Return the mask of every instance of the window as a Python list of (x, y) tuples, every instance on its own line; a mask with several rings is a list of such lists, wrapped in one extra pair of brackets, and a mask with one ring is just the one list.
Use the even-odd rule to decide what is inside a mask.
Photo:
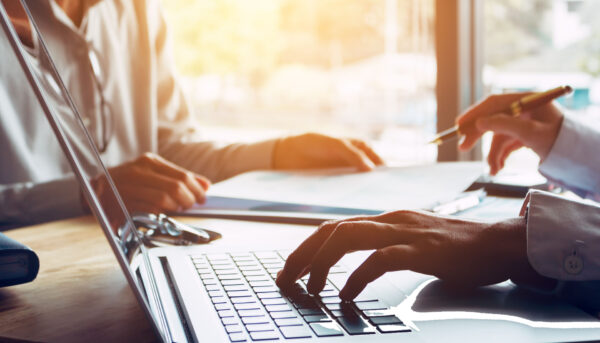
[[(509, 0), (486, 0), (484, 9), (485, 17), (485, 64), (483, 74), (484, 92), (488, 94), (510, 91), (544, 90), (563, 84), (570, 84), (575, 90), (572, 96), (559, 99), (559, 103), (563, 105), (571, 114), (591, 123), (596, 123), (600, 110), (600, 26), (596, 18), (600, 10), (600, 1), (596, 0), (583, 1), (573, 0), (533, 0), (529, 1)], [(514, 167), (518, 165), (528, 168), (536, 165), (538, 161), (531, 151), (524, 150), (513, 155), (506, 164)]]
[(436, 147), (423, 145), (435, 132), (435, 91), (436, 68), (433, 33), (434, 5), (433, 0), (214, 0), (164, 0), (164, 5), (174, 41), (176, 63), (193, 106), (208, 139), (248, 140), (289, 133), (316, 131), (342, 136), (355, 136), (370, 140), (382, 155), (393, 163), (416, 163), (436, 160)]

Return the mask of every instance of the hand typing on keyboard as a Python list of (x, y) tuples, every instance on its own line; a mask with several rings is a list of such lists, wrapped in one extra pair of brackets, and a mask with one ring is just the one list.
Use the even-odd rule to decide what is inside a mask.
[(529, 264), (526, 253), (526, 222), (523, 217), (492, 223), (485, 223), (435, 215), (422, 212), (398, 211), (370, 217), (362, 217), (323, 224), (290, 255), (276, 280), (277, 285), (284, 290), (292, 286), (296, 280), (310, 273), (307, 285), (308, 293), (317, 294), (323, 290), (329, 270), (349, 251), (376, 249), (350, 276), (338, 295), (343, 300), (353, 300), (367, 285), (389, 271), (410, 270), (435, 276), (461, 286), (477, 286), (496, 283), (515, 277), (538, 283), (547, 280), (535, 272)]

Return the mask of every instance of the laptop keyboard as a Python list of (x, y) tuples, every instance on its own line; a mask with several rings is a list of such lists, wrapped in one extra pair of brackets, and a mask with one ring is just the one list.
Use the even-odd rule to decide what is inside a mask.
[(191, 256), (192, 260), (228, 335), (231, 342), (261, 341), (354, 335), (383, 334), (411, 331), (383, 302), (365, 292), (361, 293), (353, 302), (343, 302), (338, 296), (339, 289), (344, 285), (349, 275), (340, 265), (332, 266), (325, 288), (317, 297), (307, 293), (306, 288), (307, 276), (297, 282), (292, 290), (281, 292), (274, 282), (278, 271), (283, 268), (288, 253), (281, 251), (262, 252), (219, 254), (207, 254)]

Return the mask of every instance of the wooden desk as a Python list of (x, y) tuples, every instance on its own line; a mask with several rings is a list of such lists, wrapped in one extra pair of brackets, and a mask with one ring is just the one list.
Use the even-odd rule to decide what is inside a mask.
[[(0, 342), (3, 337), (21, 340), (43, 342), (153, 342), (157, 340), (147, 319), (135, 299), (102, 232), (94, 218), (84, 217), (3, 232), (8, 236), (32, 248), (40, 257), (40, 271), (35, 281), (31, 283), (0, 289)], [(253, 241), (287, 239), (300, 240), (314, 230), (314, 227), (242, 222), (222, 220), (191, 218), (177, 218), (183, 221), (198, 223), (207, 227), (216, 229), (224, 234), (224, 239), (213, 242), (214, 245), (226, 244), (232, 246), (248, 247), (248, 243)]]
[(25, 340), (49, 342), (155, 342), (156, 338), (144, 314), (135, 299), (100, 228), (93, 217), (85, 217), (8, 231), (4, 234), (32, 248), (40, 257), (40, 269), (37, 279), (31, 283), (0, 289), (0, 337), (8, 337)]

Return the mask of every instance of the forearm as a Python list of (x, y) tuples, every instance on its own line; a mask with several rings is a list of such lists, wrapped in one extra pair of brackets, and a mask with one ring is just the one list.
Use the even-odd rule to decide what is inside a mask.
[(268, 169), (272, 168), (273, 151), (275, 144), (275, 140), (270, 140), (251, 144), (232, 144), (220, 147), (214, 143), (208, 142), (198, 142), (194, 143), (176, 142), (168, 144), (160, 149), (160, 154), (167, 159), (185, 168), (207, 177), (213, 182), (219, 181), (247, 171), (261, 169)]

